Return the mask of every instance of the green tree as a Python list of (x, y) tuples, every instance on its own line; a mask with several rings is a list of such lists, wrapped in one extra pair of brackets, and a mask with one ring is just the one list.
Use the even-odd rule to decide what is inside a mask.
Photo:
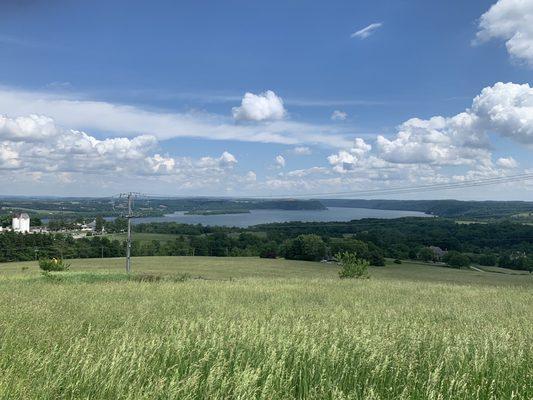
[(433, 250), (432, 252), (430, 248), (424, 247), (418, 252), (417, 258), (423, 261), (428, 262), (433, 260), (434, 256)]
[(449, 266), (453, 268), (460, 268), (469, 267), (471, 263), (471, 261), (469, 257), (461, 253), (454, 251), (450, 251), (443, 257), (443, 261)]
[(103, 230), (105, 221), (104, 221), (103, 217), (99, 215), (99, 216), (96, 217), (95, 222), (95, 231), (99, 233), (101, 233)]
[(305, 235), (300, 235), (294, 239), (287, 240), (284, 244), (284, 252), (285, 258), (309, 261), (318, 261), (324, 258), (326, 254), (326, 245), (320, 236), (313, 234), (309, 234)]

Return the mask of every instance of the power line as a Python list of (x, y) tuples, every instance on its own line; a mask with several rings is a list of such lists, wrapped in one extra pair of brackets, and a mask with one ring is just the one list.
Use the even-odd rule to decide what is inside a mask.
[[(417, 185), (387, 188), (359, 190), (328, 192), (304, 193), (295, 193), (280, 195), (266, 195), (260, 196), (256, 195), (250, 196), (239, 196), (239, 198), (248, 199), (277, 198), (281, 199), (292, 198), (302, 198), (332, 196), (353, 196), (366, 197), (378, 195), (405, 194), (426, 192), (431, 191), (448, 190), (477, 187), (524, 181), (533, 180), (533, 173), (523, 173), (525, 174), (510, 175), (506, 176), (467, 180), (459, 182), (438, 183), (423, 185)], [(160, 198), (188, 198), (185, 196), (178, 196), (159, 194), (146, 194), (145, 197)], [(196, 196), (199, 198), (224, 198), (216, 196)]]
[[(330, 192), (299, 194), (290, 194), (283, 196), (284, 198), (291, 197), (313, 197), (336, 196), (345, 196), (347, 195), (364, 197), (378, 195), (403, 194), (426, 192), (428, 191), (445, 190), (485, 186), (522, 181), (533, 179), (533, 174), (521, 174), (511, 176), (481, 179), (450, 183), (433, 184), (412, 186), (397, 187), (391, 188), (373, 189), (352, 191)], [(277, 196), (263, 196), (263, 198), (269, 198)], [(260, 196), (250, 196), (257, 199)]]

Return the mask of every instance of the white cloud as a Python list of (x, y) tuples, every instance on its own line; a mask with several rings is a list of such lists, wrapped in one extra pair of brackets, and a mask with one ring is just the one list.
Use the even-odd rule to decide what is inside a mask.
[(257, 180), (257, 176), (255, 172), (253, 171), (248, 171), (245, 177), (246, 180), (250, 182), (255, 182)]
[(362, 162), (367, 154), (372, 150), (372, 146), (368, 144), (361, 138), (356, 138), (352, 147), (348, 150), (342, 150), (335, 154), (330, 155), (328, 158), (329, 163), (334, 166), (334, 170), (338, 172), (343, 172), (347, 170), (351, 170)]
[(287, 113), (284, 107), (283, 100), (272, 91), (269, 90), (258, 95), (247, 92), (244, 96), (241, 102), (241, 106), (232, 108), (232, 112), (234, 120), (251, 121), (280, 120), (284, 118)]
[(160, 112), (137, 107), (106, 102), (86, 100), (81, 96), (68, 95), (64, 93), (55, 94), (8, 89), (0, 87), (0, 112), (12, 116), (45, 115), (54, 119), (57, 123), (74, 129), (105, 132), (109, 135), (132, 136), (143, 134), (151, 135), (163, 140), (180, 137), (201, 138), (211, 140), (233, 140), (247, 142), (272, 143), (291, 145), (314, 144), (332, 147), (346, 147), (350, 141), (346, 138), (349, 132), (347, 127), (313, 124), (284, 120), (265, 120), (259, 124), (235, 124), (231, 118), (214, 114), (200, 113), (180, 113)]
[(486, 138), (483, 133), (475, 132), (473, 126), (478, 120), (474, 117), (463, 113), (451, 118), (446, 118), (438, 116), (427, 120), (414, 118), (407, 121), (400, 126), (396, 137), (390, 140), (382, 136), (377, 137), (376, 143), (379, 156), (386, 161), (394, 163), (424, 163), (444, 165), (453, 165), (472, 164), (480, 162), (490, 162), (490, 153), (486, 147)]
[(299, 146), (294, 148), (290, 151), (290, 152), (295, 155), (311, 155), (312, 153), (311, 149), (308, 147), (303, 146)]
[(399, 130), (394, 138), (388, 139), (382, 136), (377, 137), (377, 153), (383, 160), (394, 163), (425, 163), (439, 165), (472, 165), (480, 163), (487, 166), (492, 163), (488, 133), (495, 133), (521, 143), (533, 146), (533, 89), (528, 84), (498, 83), (493, 86), (485, 88), (472, 102), (472, 107), (452, 117), (435, 116), (427, 120), (413, 118), (400, 125)]
[(16, 149), (12, 147), (7, 143), (0, 143), (0, 170), (4, 170), (15, 169), (19, 168), (21, 163), (19, 159), (19, 154)]
[(25, 117), (20, 117), (12, 119), (6, 116), (0, 115), (0, 137), (15, 140), (20, 140), (43, 141), (55, 136), (59, 133), (53, 119), (44, 116), (32, 115)]
[[(518, 162), (512, 157), (500, 158), (493, 162), (492, 153), (493, 145), (489, 139), (489, 134), (497, 134), (527, 145), (533, 145), (533, 90), (528, 84), (499, 83), (484, 89), (475, 97), (470, 108), (452, 117), (437, 116), (427, 119), (412, 118), (401, 124), (393, 137), (377, 136), (374, 148), (362, 139), (358, 138), (352, 146), (329, 156), (328, 160), (334, 172), (341, 174), (343, 185), (355, 176), (371, 182), (378, 180), (386, 187), (388, 182), (401, 181), (407, 183), (436, 183), (460, 181), (499, 176), (505, 176), (508, 170), (518, 168)], [(464, 172), (449, 176), (449, 166), (454, 166), (453, 171), (461, 170)]]
[(375, 31), (381, 27), (382, 27), (383, 23), (379, 22), (377, 23), (373, 23), (353, 33), (352, 33), (350, 37), (353, 38), (365, 39), (374, 33), (375, 33)]
[[(95, 180), (103, 180), (107, 186), (111, 183), (122, 184), (128, 179), (145, 183), (146, 179), (157, 179), (165, 181), (170, 184), (175, 183), (196, 189), (203, 188), (224, 190), (240, 182), (251, 182), (256, 179), (249, 173), (243, 176), (232, 172), (238, 161), (234, 155), (226, 151), (218, 157), (207, 156), (196, 159), (185, 157), (173, 157), (155, 152), (159, 145), (155, 136), (141, 135), (131, 138), (111, 138), (99, 139), (82, 131), (63, 128), (55, 123), (51, 118), (33, 115), (25, 117), (11, 118), (4, 116), (0, 118), (0, 185), (17, 177), (20, 182), (26, 177), (32, 181), (43, 182), (51, 179), (62, 186), (78, 184), (85, 190), (85, 194), (93, 193)], [(103, 188), (98, 184), (97, 191)]]
[(347, 119), (348, 115), (347, 113), (339, 110), (334, 110), (331, 116), (331, 120), (338, 121), (343, 121)]
[(521, 143), (533, 145), (533, 89), (527, 84), (502, 83), (500, 82), (491, 87), (484, 88), (481, 93), (474, 100), (470, 114), (477, 116), (482, 121), (479, 125), (480, 130), (497, 133)]
[(222, 155), (218, 158), (206, 157), (202, 157), (200, 160), (199, 165), (203, 167), (222, 168), (231, 168), (237, 164), (237, 160), (230, 152), (224, 151)]
[(512, 58), (523, 61), (533, 66), (533, 2), (530, 0), (499, 0), (486, 12), (481, 16), (479, 24), (479, 30), (477, 34), (477, 38), (480, 42), (492, 39), (500, 39), (505, 41), (507, 50)]
[(499, 167), (507, 169), (513, 169), (518, 167), (518, 164), (516, 160), (512, 157), (509, 157), (505, 158), (499, 158), (496, 163)]
[(284, 168), (286, 163), (286, 162), (285, 158), (281, 155), (277, 155), (275, 158), (275, 162), (278, 168)]

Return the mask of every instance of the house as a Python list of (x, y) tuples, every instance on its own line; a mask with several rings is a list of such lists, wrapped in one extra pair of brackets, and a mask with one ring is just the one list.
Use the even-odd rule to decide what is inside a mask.
[(437, 246), (429, 246), (429, 249), (433, 252), (434, 256), (434, 260), (439, 261), (447, 254), (447, 251), (444, 250)]
[(12, 223), (12, 229), (14, 232), (25, 233), (29, 233), (30, 231), (30, 218), (28, 214), (26, 213), (19, 213), (14, 215), (13, 214)]

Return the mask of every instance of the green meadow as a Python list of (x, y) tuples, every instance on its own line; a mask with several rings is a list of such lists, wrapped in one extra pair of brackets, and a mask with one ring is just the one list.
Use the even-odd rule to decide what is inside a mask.
[(0, 399), (533, 399), (533, 277), (528, 274), (507, 274), (500, 271), (457, 270), (425, 264), (403, 263), (371, 268), (368, 280), (339, 280), (335, 264), (246, 258), (172, 257), (141, 257), (133, 259), (134, 278), (128, 278), (123, 272), (124, 259), (99, 259), (73, 260), (70, 272), (41, 276), (35, 263), (0, 263)]

